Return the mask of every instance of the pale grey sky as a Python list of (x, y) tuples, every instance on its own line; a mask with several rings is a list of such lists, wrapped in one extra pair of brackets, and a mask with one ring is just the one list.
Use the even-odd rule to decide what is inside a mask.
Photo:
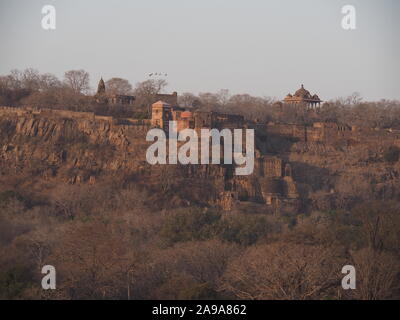
[[(221, 89), (228, 89), (233, 93), (249, 93), (255, 95), (282, 98), (289, 92), (294, 92), (303, 83), (312, 93), (317, 92), (324, 101), (358, 91), (366, 100), (391, 99), (400, 99), (400, 1), (394, 0), (162, 0), (0, 0), (0, 74), (6, 74), (12, 69), (36, 68), (40, 71), (53, 73), (62, 78), (64, 71), (83, 68), (91, 74), (92, 87), (96, 86), (98, 78), (122, 77), (128, 79), (132, 84), (147, 79), (150, 72), (168, 73), (169, 91), (188, 92), (215, 92)], [(56, 31), (44, 31), (41, 26), (41, 8), (47, 4), (55, 5), (57, 21)], [(347, 4), (354, 5), (357, 11), (357, 30), (346, 31), (341, 28), (342, 6)]]

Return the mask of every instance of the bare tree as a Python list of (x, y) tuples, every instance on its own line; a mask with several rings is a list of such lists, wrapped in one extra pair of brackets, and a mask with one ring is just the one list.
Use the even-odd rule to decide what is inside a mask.
[(223, 106), (224, 106), (228, 103), (230, 98), (230, 94), (228, 89), (222, 89), (218, 91), (216, 95), (217, 95), (218, 102)]
[(189, 107), (195, 107), (196, 101), (198, 101), (198, 97), (191, 93), (182, 93), (178, 98), (179, 104), (180, 106), (188, 108)]
[(364, 300), (375, 300), (392, 298), (395, 291), (399, 289), (397, 280), (399, 275), (400, 265), (399, 260), (395, 256), (385, 252), (379, 252), (370, 248), (366, 248), (351, 253), (356, 272), (357, 288), (351, 292), (354, 298)]
[(107, 81), (106, 82), (106, 89), (108, 93), (123, 95), (127, 95), (132, 94), (132, 86), (129, 82), (128, 80), (120, 78), (112, 78)]
[(86, 93), (89, 89), (90, 88), (89, 83), (89, 73), (81, 69), (82, 70), (72, 70), (65, 72), (64, 79), (64, 83), (69, 87), (75, 91), (79, 93)]
[(30, 90), (38, 90), (40, 87), (41, 77), (38, 70), (29, 68), (22, 71), (15, 69), (11, 70), (10, 74), (6, 76), (2, 77), (2, 84), (11, 90), (25, 89)]
[(169, 251), (167, 255), (174, 261), (174, 264), (178, 270), (181, 270), (189, 274), (200, 283), (204, 283), (210, 281), (214, 283), (223, 275), (229, 260), (238, 255), (240, 251), (239, 247), (235, 245), (224, 243), (218, 240), (209, 240), (202, 242), (189, 242), (177, 245), (171, 249)]
[(40, 89), (43, 90), (47, 90), (55, 88), (59, 88), (62, 87), (62, 84), (60, 80), (54, 75), (50, 73), (47, 73), (40, 75)]
[(226, 291), (241, 299), (297, 299), (301, 300), (310, 299), (322, 299), (335, 296), (335, 290), (340, 284), (340, 273), (341, 263), (336, 252), (331, 248), (325, 248), (321, 246), (313, 246), (276, 243), (269, 245), (262, 245), (250, 248), (241, 256), (231, 262), (223, 279), (221, 289)]
[(150, 113), (151, 104), (154, 102), (155, 96), (163, 90), (167, 86), (167, 82), (163, 79), (156, 80), (147, 80), (143, 82), (137, 83), (134, 90), (134, 94), (136, 98), (136, 102), (138, 106), (143, 108), (147, 108), (148, 112)]
[(218, 94), (207, 92), (201, 92), (203, 93), (199, 93), (199, 98), (201, 102), (202, 108), (202, 109), (207, 110), (217, 110), (219, 106), (219, 99), (217, 95)]
[(39, 71), (35, 69), (29, 68), (25, 69), (22, 73), (22, 84), (23, 88), (34, 91), (40, 89), (41, 77)]
[(138, 95), (154, 95), (159, 93), (167, 86), (167, 82), (163, 79), (159, 79), (157, 80), (148, 80), (141, 82), (137, 83), (134, 92)]
[(20, 89), (23, 87), (22, 82), (22, 73), (20, 70), (14, 69), (13, 69), (7, 77), (7, 82), (9, 89), (16, 90), (16, 89)]
[(399, 211), (399, 206), (396, 202), (370, 201), (358, 206), (353, 210), (352, 214), (360, 220), (362, 224), (361, 229), (361, 233), (367, 242), (369, 248), (376, 250), (389, 250), (398, 251), (400, 240), (399, 230), (400, 222), (398, 213)]
[(94, 222), (66, 226), (63, 233), (61, 229), (61, 238), (51, 257), (48, 260), (58, 266), (57, 270), (63, 280), (60, 284), (60, 290), (67, 292), (71, 298), (75, 298), (82, 299), (126, 297), (126, 274), (132, 267), (131, 252), (128, 252), (124, 236), (114, 230), (111, 226), (104, 222), (95, 220)]

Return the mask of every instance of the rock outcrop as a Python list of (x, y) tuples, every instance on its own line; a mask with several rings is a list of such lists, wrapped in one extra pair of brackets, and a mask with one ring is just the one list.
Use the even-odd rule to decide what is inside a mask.
[[(99, 117), (91, 113), (74, 112), (54, 110), (45, 110), (10, 108), (2, 107), (0, 111), (0, 119), (1, 149), (0, 156), (3, 174), (10, 170), (15, 173), (34, 175), (39, 178), (48, 179), (58, 179), (71, 183), (94, 183), (99, 176), (117, 174), (136, 177), (139, 182), (157, 190), (173, 193), (184, 201), (194, 201), (220, 206), (229, 211), (237, 202), (246, 201), (277, 205), (278, 201), (292, 201), (296, 206), (296, 187), (294, 181), (289, 182), (283, 173), (283, 160), (276, 157), (259, 156), (253, 175), (246, 177), (233, 176), (233, 166), (225, 165), (152, 166), (147, 163), (145, 156), (149, 144), (145, 138), (150, 126), (149, 122), (130, 119), (122, 121), (108, 117)], [(187, 185), (202, 191), (196, 197), (188, 196)], [(170, 180), (168, 188), (166, 179)]]
[(92, 113), (74, 112), (44, 109), (40, 110), (1, 107), (0, 112), (0, 151), (1, 173), (5, 175), (10, 173), (29, 176), (33, 179), (58, 180), (68, 183), (94, 183), (103, 176), (118, 175), (134, 181), (167, 201), (172, 198), (177, 205), (196, 204), (218, 206), (226, 210), (233, 210), (247, 203), (257, 204), (267, 212), (276, 212), (283, 208), (300, 209), (311, 203), (315, 208), (323, 207), (324, 201), (344, 201), (343, 198), (357, 198), (359, 193), (368, 192), (377, 197), (395, 198), (399, 196), (399, 182), (400, 172), (398, 163), (387, 163), (383, 158), (384, 151), (391, 146), (399, 145), (400, 134), (389, 130), (379, 130), (352, 128), (330, 124), (316, 124), (312, 127), (270, 124), (256, 125), (256, 159), (254, 173), (249, 176), (235, 176), (233, 165), (160, 165), (152, 166), (146, 162), (146, 150), (150, 144), (145, 138), (150, 126), (150, 121), (96, 116)]

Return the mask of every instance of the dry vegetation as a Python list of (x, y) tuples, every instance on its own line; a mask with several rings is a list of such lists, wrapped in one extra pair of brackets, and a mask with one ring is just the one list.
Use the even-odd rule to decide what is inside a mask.
[[(399, 250), (400, 246), (398, 206), (394, 203), (367, 203), (347, 212), (316, 212), (306, 215), (296, 215), (294, 224), (283, 216), (248, 215), (217, 212), (212, 209), (190, 207), (157, 211), (146, 201), (147, 195), (133, 186), (110, 189), (106, 180), (93, 186), (81, 185), (59, 185), (51, 187), (51, 192), (34, 192), (21, 188), (21, 193), (1, 191), (0, 228), (0, 294), (3, 299), (41, 298), (62, 299), (198, 299), (208, 298), (269, 299), (398, 299)], [(58, 288), (55, 292), (45, 292), (40, 289), (40, 267), (47, 264), (57, 266)], [(348, 263), (357, 266), (358, 289), (351, 292), (340, 290), (341, 268)], [(2, 186), (11, 185), (10, 181), (3, 181)]]

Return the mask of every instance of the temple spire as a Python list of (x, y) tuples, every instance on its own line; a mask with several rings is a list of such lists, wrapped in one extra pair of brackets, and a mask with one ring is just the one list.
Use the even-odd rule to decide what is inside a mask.
[(97, 94), (104, 94), (105, 92), (105, 84), (103, 79), (102, 76), (99, 82), (98, 87)]

